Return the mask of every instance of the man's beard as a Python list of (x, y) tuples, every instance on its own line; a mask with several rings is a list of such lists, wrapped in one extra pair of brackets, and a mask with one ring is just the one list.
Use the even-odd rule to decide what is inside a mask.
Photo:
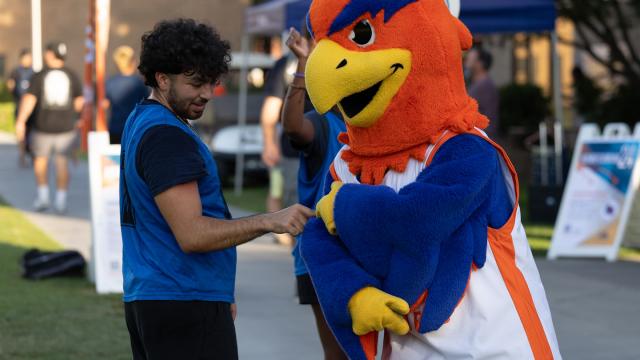
[(179, 117), (184, 120), (195, 120), (201, 116), (201, 114), (197, 118), (193, 118), (193, 116), (189, 114), (189, 107), (192, 101), (185, 99), (180, 99), (177, 95), (175, 90), (172, 85), (169, 90), (167, 101), (174, 113)]

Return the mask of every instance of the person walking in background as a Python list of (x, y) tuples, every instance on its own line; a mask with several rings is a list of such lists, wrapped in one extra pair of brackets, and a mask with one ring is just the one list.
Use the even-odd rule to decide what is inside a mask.
[[(268, 75), (265, 86), (266, 95), (261, 112), (260, 121), (263, 132), (264, 147), (262, 154), (262, 160), (269, 169), (270, 186), (266, 202), (267, 211), (276, 211), (297, 201), (297, 177), (299, 161), (299, 152), (292, 147), (287, 138), (280, 130), (279, 125), (283, 105), (288, 86), (296, 76), (303, 75), (296, 72), (297, 60), (294, 55), (287, 55), (278, 60)], [(277, 242), (287, 245), (293, 245), (293, 239), (287, 235), (276, 235)], [(314, 109), (307, 96), (305, 102), (305, 112)]]
[[(32, 56), (29, 49), (23, 49), (20, 53), (18, 66), (12, 71), (7, 81), (7, 88), (12, 94), (15, 107), (15, 119), (17, 120), (21, 98), (26, 93), (30, 86), (31, 79), (34, 73), (32, 67)], [(29, 118), (26, 123), (25, 134), (26, 132), (25, 141), (21, 141), (18, 145), (19, 149), (19, 158), (18, 160), (21, 167), (27, 167), (28, 165), (26, 159), (27, 155), (31, 156), (29, 144), (29, 132), (32, 122)]]
[(295, 236), (301, 233), (308, 218), (315, 213), (299, 204), (277, 212), (232, 220), (223, 196), (216, 166), (208, 147), (195, 133), (189, 122), (201, 117), (209, 100), (213, 97), (215, 84), (229, 69), (230, 47), (211, 26), (188, 19), (158, 22), (152, 31), (143, 35), (139, 69), (152, 92), (149, 98), (136, 106), (125, 125), (121, 146), (122, 171), (120, 179), (120, 209), (123, 246), (123, 266), (125, 319), (129, 332), (134, 359), (218, 359), (233, 360), (238, 358), (234, 321), (236, 312), (234, 295), (236, 268), (236, 247), (266, 233), (289, 233)]
[(78, 115), (83, 105), (82, 86), (77, 76), (64, 65), (67, 52), (66, 44), (59, 42), (53, 42), (47, 45), (44, 56), (45, 68), (33, 76), (29, 89), (22, 97), (16, 125), (16, 129), (18, 141), (24, 141), (26, 137), (26, 122), (33, 113), (33, 123), (30, 139), (31, 148), (34, 155), (34, 162), (33, 166), (37, 184), (37, 196), (33, 207), (38, 211), (44, 211), (50, 207), (50, 196), (48, 184), (48, 165), (49, 157), (53, 154), (55, 158), (57, 186), (54, 207), (58, 213), (64, 213), (67, 209), (67, 194), (69, 183), (68, 160), (76, 144)]
[[(282, 118), (284, 132), (295, 149), (301, 152), (298, 176), (298, 197), (301, 204), (314, 209), (317, 203), (324, 194), (324, 184), (330, 165), (342, 146), (338, 141), (338, 135), (347, 130), (339, 112), (331, 111), (324, 115), (320, 115), (314, 109), (304, 114), (306, 91), (304, 76), (296, 76), (288, 88), (284, 103)], [(303, 305), (311, 305), (314, 315), (325, 358), (329, 360), (347, 359), (325, 320), (311, 279), (300, 253), (300, 242), (303, 236), (297, 236), (293, 253), (299, 303)], [(294, 29), (290, 29), (290, 34), (286, 44), (298, 60), (296, 73), (304, 74), (308, 57), (314, 45), (309, 33), (303, 25), (303, 36)]]
[(489, 136), (494, 139), (499, 138), (500, 121), (499, 116), (500, 95), (496, 86), (489, 73), (493, 62), (493, 58), (491, 54), (482, 48), (473, 48), (467, 54), (465, 65), (465, 74), (469, 83), (467, 91), (470, 97), (474, 98), (479, 103), (479, 112), (489, 118), (490, 124), (486, 131)]
[(106, 83), (106, 99), (103, 105), (106, 109), (111, 109), (108, 125), (111, 144), (120, 144), (122, 133), (126, 120), (136, 104), (144, 99), (148, 96), (149, 92), (142, 79), (136, 73), (137, 66), (134, 54), (134, 50), (128, 46), (120, 46), (113, 52), (113, 59), (118, 69), (119, 74), (109, 78)]

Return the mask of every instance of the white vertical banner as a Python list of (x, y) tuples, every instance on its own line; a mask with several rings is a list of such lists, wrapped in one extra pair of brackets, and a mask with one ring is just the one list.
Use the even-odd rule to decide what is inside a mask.
[(622, 242), (636, 192), (640, 183), (640, 137), (631, 133), (626, 124), (608, 124), (601, 135), (597, 125), (586, 124), (580, 130), (568, 179), (554, 230), (551, 247), (548, 256), (551, 260), (562, 256), (571, 257), (603, 257), (610, 261), (616, 260)]
[(120, 145), (109, 145), (109, 134), (105, 132), (89, 132), (89, 160), (92, 228), (92, 258), (90, 264), (92, 278), (95, 282), (97, 292), (101, 294), (110, 293), (123, 293), (122, 265), (122, 242), (120, 226), (119, 195), (120, 163)]

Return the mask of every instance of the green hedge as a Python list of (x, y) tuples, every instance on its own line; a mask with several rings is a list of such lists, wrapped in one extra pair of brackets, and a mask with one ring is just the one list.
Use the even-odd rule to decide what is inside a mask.
[(11, 102), (0, 102), (0, 131), (8, 132), (12, 133), (15, 132), (14, 119), (14, 104)]
[(532, 84), (519, 85), (517, 84), (510, 84), (500, 88), (500, 131), (507, 134), (509, 128), (516, 127), (524, 128), (528, 133), (536, 130), (538, 126), (550, 113), (550, 103), (548, 98), (544, 96), (543, 91), (540, 87)]

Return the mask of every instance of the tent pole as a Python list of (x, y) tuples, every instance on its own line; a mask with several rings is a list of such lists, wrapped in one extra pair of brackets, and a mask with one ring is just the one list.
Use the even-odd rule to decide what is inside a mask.
[(241, 49), (243, 56), (240, 75), (238, 111), (238, 151), (236, 154), (236, 163), (234, 185), (234, 191), (236, 195), (242, 195), (243, 185), (244, 161), (245, 163), (243, 138), (245, 129), (247, 114), (247, 103), (248, 89), (247, 78), (248, 74), (249, 40), (250, 34), (244, 34), (242, 38)]
[(32, 36), (32, 53), (33, 71), (38, 72), (43, 68), (42, 47), (42, 33), (41, 26), (42, 28), (41, 11), (41, 0), (31, 0), (31, 14)]
[(558, 37), (555, 31), (551, 33), (551, 47), (553, 63), (553, 95), (555, 119), (554, 130), (555, 158), (556, 184), (560, 186), (563, 182), (563, 168), (562, 159), (563, 143), (562, 130), (565, 123), (562, 99), (561, 66), (561, 60), (558, 53)]

